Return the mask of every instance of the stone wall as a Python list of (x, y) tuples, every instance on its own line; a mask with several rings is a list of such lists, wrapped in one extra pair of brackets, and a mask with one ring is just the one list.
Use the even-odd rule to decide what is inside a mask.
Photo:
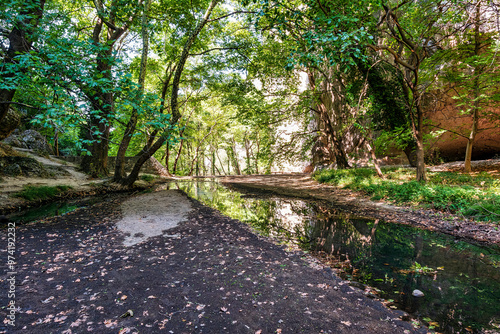
[[(79, 156), (58, 156), (57, 159), (59, 159), (76, 164), (77, 165), (81, 165), (83, 157)], [(153, 166), (149, 159), (144, 164), (141, 169), (141, 173), (154, 174), (158, 174), (157, 170), (153, 168)], [(132, 169), (138, 158), (136, 157), (125, 157), (125, 171), (130, 172)], [(108, 157), (108, 169), (110, 173), (114, 173), (115, 163), (116, 157)]]

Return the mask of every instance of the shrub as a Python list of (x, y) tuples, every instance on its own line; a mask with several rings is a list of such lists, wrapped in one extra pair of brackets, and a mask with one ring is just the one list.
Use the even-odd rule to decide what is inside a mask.
[(154, 180), (155, 178), (155, 176), (147, 174), (143, 174), (145, 175), (141, 175), (141, 180), (143, 180), (147, 182), (150, 182)]
[(429, 172), (429, 181), (425, 184), (413, 180), (414, 171), (410, 169), (398, 168), (384, 168), (385, 179), (377, 178), (374, 170), (364, 168), (360, 169), (336, 170), (323, 170), (312, 175), (317, 181), (363, 192), (369, 195), (375, 200), (386, 199), (401, 204), (423, 205), (432, 208), (460, 213), (481, 220), (487, 220), (500, 221), (500, 180), (486, 173), (481, 173), (477, 176), (448, 172)]

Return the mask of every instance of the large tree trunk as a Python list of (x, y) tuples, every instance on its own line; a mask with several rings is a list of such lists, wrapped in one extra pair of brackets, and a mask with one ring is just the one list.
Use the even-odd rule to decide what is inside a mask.
[[(9, 47), (2, 62), (2, 68), (5, 68), (5, 64), (13, 64), (16, 62), (15, 57), (28, 52), (32, 49), (33, 39), (33, 32), (37, 27), (43, 15), (44, 7), (46, 0), (28, 0), (23, 2), (22, 9), (19, 16), (20, 19), (15, 21), (14, 26), (8, 36), (9, 42)], [(0, 123), (8, 113), (10, 104), (16, 92), (16, 88), (10, 89), (0, 89)], [(1, 75), (4, 79), (16, 77), (17, 73), (6, 73)], [(27, 69), (21, 68), (18, 70), (23, 72)]]
[[(91, 146), (92, 156), (85, 156), (81, 167), (90, 167), (85, 171), (96, 177), (104, 176), (109, 174), (107, 163), (108, 159), (109, 142), (110, 122), (114, 114), (114, 95), (108, 86), (87, 87), (84, 83), (80, 83), (80, 87), (87, 97), (90, 102), (93, 109), (91, 113), (89, 130), (91, 133), (91, 138), (96, 141)], [(116, 21), (117, 17), (116, 12), (119, 6), (119, 0), (113, 0), (109, 8), (109, 12), (104, 7), (102, 0), (95, 0), (94, 3), (98, 18), (97, 17), (92, 36), (92, 42), (98, 51), (96, 57), (96, 74), (103, 78), (108, 82), (113, 82), (112, 68), (114, 55), (113, 54), (115, 44), (120, 37), (127, 32), (138, 11), (133, 15), (119, 28)], [(102, 33), (105, 26), (106, 28), (106, 33), (104, 41), (101, 40), (104, 34)], [(138, 7), (142, 6), (142, 0), (138, 0)], [(97, 138), (93, 138), (95, 132), (99, 133)], [(104, 17), (105, 13), (110, 17)]]
[[(341, 78), (334, 68), (326, 70), (319, 74), (311, 70), (308, 74), (310, 87), (317, 95), (317, 103), (315, 111), (317, 116), (317, 128), (323, 132), (325, 136), (318, 137), (319, 141), (316, 146), (317, 152), (326, 153), (329, 155), (327, 159), (322, 162), (331, 163), (335, 161), (337, 168), (341, 169), (350, 168), (344, 147), (343, 130), (346, 126), (346, 122), (349, 117), (350, 111), (346, 108), (347, 104), (344, 97), (344, 86)], [(321, 76), (319, 80), (316, 76)], [(321, 146), (326, 144), (326, 148)], [(322, 142), (326, 139), (326, 143)]]
[(168, 169), (163, 166), (156, 158), (152, 157), (150, 157), (149, 160), (150, 161), (152, 166), (160, 176), (167, 177), (171, 177), (171, 175)]

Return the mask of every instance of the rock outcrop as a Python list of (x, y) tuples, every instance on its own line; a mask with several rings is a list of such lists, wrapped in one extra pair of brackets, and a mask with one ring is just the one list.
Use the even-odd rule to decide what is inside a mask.
[(43, 136), (38, 132), (34, 130), (27, 130), (20, 133), (18, 129), (12, 133), (12, 135), (5, 139), (3, 142), (14, 147), (33, 150), (38, 153), (42, 155), (52, 155), (54, 154), (53, 150), (51, 146)]

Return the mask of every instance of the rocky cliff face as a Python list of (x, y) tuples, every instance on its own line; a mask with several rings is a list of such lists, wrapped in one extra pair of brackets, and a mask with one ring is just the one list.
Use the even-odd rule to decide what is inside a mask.
[[(449, 130), (428, 141), (430, 146), (427, 151), (438, 150), (439, 156), (449, 161), (455, 161), (464, 159), (468, 135), (472, 126), (472, 117), (468, 115), (461, 115), (460, 110), (456, 103), (449, 94), (438, 94), (437, 99), (439, 102), (427, 109), (427, 118), (432, 122), (427, 131)], [(500, 154), (500, 109), (491, 108), (482, 110), (483, 117), (479, 123), (479, 129), (482, 129), (476, 138), (473, 149), (472, 156), (473, 160), (489, 159)], [(488, 117), (484, 116), (487, 112), (490, 116)], [(465, 137), (459, 135), (465, 135)]]

